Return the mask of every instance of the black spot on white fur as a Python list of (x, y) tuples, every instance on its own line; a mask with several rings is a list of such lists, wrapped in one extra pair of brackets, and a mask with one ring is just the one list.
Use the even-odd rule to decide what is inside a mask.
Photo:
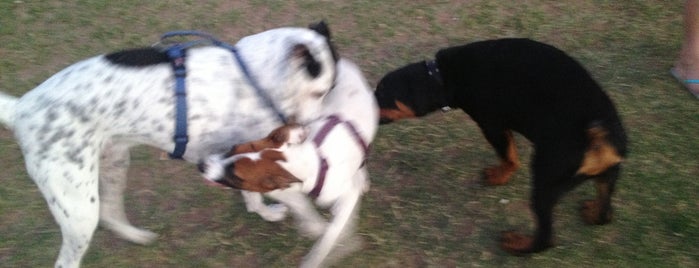
[(119, 65), (130, 67), (140, 67), (159, 64), (168, 63), (170, 60), (166, 53), (160, 50), (155, 48), (150, 47), (148, 48), (142, 48), (126, 50), (116, 52), (106, 55), (105, 58), (114, 64)]

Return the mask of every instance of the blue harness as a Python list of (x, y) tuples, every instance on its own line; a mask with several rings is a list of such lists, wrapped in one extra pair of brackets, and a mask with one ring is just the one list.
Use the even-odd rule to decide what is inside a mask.
[(200, 39), (179, 43), (175, 43), (169, 46), (164, 49), (170, 59), (175, 78), (175, 84), (174, 93), (176, 98), (175, 129), (174, 139), (175, 147), (169, 157), (173, 159), (181, 159), (186, 150), (188, 141), (187, 124), (186, 82), (185, 84), (186, 74), (185, 59), (187, 49), (195, 46), (206, 45), (211, 45), (224, 48), (232, 52), (243, 73), (248, 81), (265, 103), (275, 111), (280, 121), (286, 124), (288, 120), (276, 106), (269, 95), (263, 90), (252, 76), (240, 54), (234, 46), (220, 41), (206, 33), (195, 31), (174, 31), (164, 34), (161, 38), (159, 44), (170, 43), (168, 39), (175, 37), (190, 36), (198, 37)]

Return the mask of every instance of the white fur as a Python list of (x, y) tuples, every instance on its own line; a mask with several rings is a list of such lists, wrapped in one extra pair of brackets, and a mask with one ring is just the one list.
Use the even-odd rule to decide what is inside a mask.
[[(291, 144), (278, 150), (283, 152), (287, 160), (277, 162), (283, 167), (302, 181), (286, 189), (268, 192), (265, 195), (282, 203), (293, 213), (303, 234), (313, 237), (320, 237), (309, 254), (304, 259), (301, 267), (317, 267), (322, 265), (332, 250), (340, 240), (353, 233), (359, 201), (362, 194), (368, 190), (369, 184), (367, 169), (362, 165), (365, 156), (363, 150), (347, 127), (341, 123), (329, 132), (320, 148), (317, 151), (311, 138), (300, 144)], [(378, 108), (371, 89), (366, 82), (358, 67), (344, 58), (338, 62), (336, 87), (324, 98), (321, 119), (308, 125), (309, 137), (314, 137), (325, 123), (325, 116), (336, 115), (354, 125), (364, 140), (369, 143), (373, 140), (378, 126)], [(244, 196), (248, 210), (256, 212), (267, 221), (277, 221), (284, 218), (287, 210), (276, 205), (266, 206), (262, 203), (262, 197), (260, 193), (244, 192)], [(324, 186), (315, 203), (322, 207), (329, 207), (333, 216), (330, 223), (318, 214), (311, 200), (307, 195), (315, 185), (319, 168), (318, 154), (324, 155), (329, 165)], [(233, 156), (238, 157), (242, 156), (255, 159), (259, 157), (258, 152)], [(210, 164), (209, 169), (216, 166)], [(219, 177), (207, 177), (210, 179)]]
[[(129, 147), (138, 144), (150, 145), (166, 151), (173, 151), (174, 112), (173, 73), (168, 63), (143, 67), (127, 67), (110, 63), (104, 56), (97, 56), (74, 64), (59, 72), (19, 99), (0, 93), (0, 120), (13, 129), (24, 156), (28, 172), (43, 194), (56, 221), (60, 225), (63, 241), (55, 267), (78, 267), (99, 221), (106, 227), (132, 242), (143, 244), (151, 242), (156, 234), (132, 226), (126, 218), (123, 205), (123, 192), (126, 186), (126, 174), (129, 163)], [(189, 49), (186, 60), (187, 76), (188, 131), (189, 141), (183, 159), (195, 162), (210, 154), (224, 152), (234, 144), (262, 137), (281, 124), (272, 110), (260, 98), (241, 71), (231, 52), (218, 47), (202, 47)], [(302, 28), (279, 28), (243, 38), (236, 44), (254, 77), (284, 114), (302, 123), (317, 118), (322, 100), (316, 96), (332, 87), (334, 76), (334, 62), (325, 38), (311, 30)], [(314, 79), (304, 71), (303, 62), (292, 57), (291, 48), (298, 44), (306, 45), (312, 56), (322, 64), (321, 74)]]
[(290, 129), (289, 132), (289, 137), (287, 143), (290, 144), (299, 144), (305, 141), (308, 134), (309, 130), (307, 127), (299, 126), (300, 127), (295, 127)]

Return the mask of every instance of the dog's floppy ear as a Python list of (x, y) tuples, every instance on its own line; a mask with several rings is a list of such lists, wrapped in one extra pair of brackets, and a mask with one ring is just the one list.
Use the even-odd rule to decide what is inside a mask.
[(303, 182), (278, 164), (276, 161), (287, 161), (282, 152), (274, 150), (267, 150), (261, 153), (261, 161), (266, 162), (267, 175), (259, 182), (260, 187), (268, 191), (279, 189), (286, 189), (294, 182)]
[(235, 179), (230, 183), (239, 187), (239, 189), (258, 192), (267, 192), (278, 189), (284, 189), (289, 187), (293, 183), (302, 181), (279, 165), (276, 161), (284, 161), (286, 160), (281, 152), (274, 150), (265, 150), (260, 153), (260, 159), (256, 161), (246, 158), (241, 159), (235, 163), (235, 169), (233, 172)]
[(285, 189), (289, 187), (292, 183), (301, 182), (302, 181), (277, 164), (275, 163), (269, 171), (270, 173), (264, 178), (259, 182), (262, 189), (266, 191), (270, 191), (278, 189)]
[(322, 68), (321, 63), (316, 60), (311, 53), (306, 45), (300, 44), (296, 44), (291, 51), (291, 55), (292, 59), (300, 61), (300, 66), (306, 69), (307, 72), (311, 77), (315, 78), (319, 76)]

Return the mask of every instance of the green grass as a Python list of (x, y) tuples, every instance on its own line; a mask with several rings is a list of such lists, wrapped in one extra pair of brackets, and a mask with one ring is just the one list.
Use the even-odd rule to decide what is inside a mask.
[[(358, 232), (364, 241), (362, 250), (340, 261), (338, 267), (697, 267), (699, 263), (699, 202), (696, 195), (699, 191), (699, 104), (667, 74), (676, 57), (682, 37), (681, 4), (647, 0), (623, 1), (305, 1), (102, 1), (7, 1), (0, 1), (0, 90), (19, 96), (69, 64), (90, 56), (127, 47), (151, 45), (166, 31), (178, 29), (204, 29), (231, 43), (248, 34), (279, 26), (302, 26), (322, 18), (328, 20), (341, 54), (361, 65), (370, 83), (375, 83), (383, 74), (403, 64), (431, 57), (438, 48), (484, 39), (504, 37), (529, 37), (556, 45), (581, 61), (614, 99), (630, 135), (630, 151), (614, 200), (615, 218), (610, 225), (594, 227), (583, 225), (576, 210), (581, 200), (591, 198), (594, 193), (591, 183), (582, 185), (564, 197), (555, 210), (556, 248), (524, 258), (508, 256), (496, 247), (500, 231), (511, 229), (532, 231), (533, 223), (528, 205), (530, 180), (527, 168), (520, 170), (506, 187), (485, 187), (480, 182), (480, 169), (495, 162), (495, 155), (470, 118), (458, 111), (380, 127), (369, 162), (373, 186), (363, 200)], [(272, 224), (246, 212), (239, 194), (203, 185), (193, 165), (175, 161), (157, 161), (158, 151), (138, 147), (132, 154), (127, 209), (131, 222), (161, 234), (157, 243), (144, 247), (123, 241), (110, 232), (99, 228), (83, 263), (85, 267), (285, 267), (297, 265), (314, 243), (297, 235), (292, 220)], [(0, 134), (0, 267), (45, 267), (53, 265), (60, 242), (60, 233), (34, 183), (27, 177), (20, 152), (9, 130)], [(526, 168), (532, 147), (521, 137), (517, 137), (520, 155)]]

